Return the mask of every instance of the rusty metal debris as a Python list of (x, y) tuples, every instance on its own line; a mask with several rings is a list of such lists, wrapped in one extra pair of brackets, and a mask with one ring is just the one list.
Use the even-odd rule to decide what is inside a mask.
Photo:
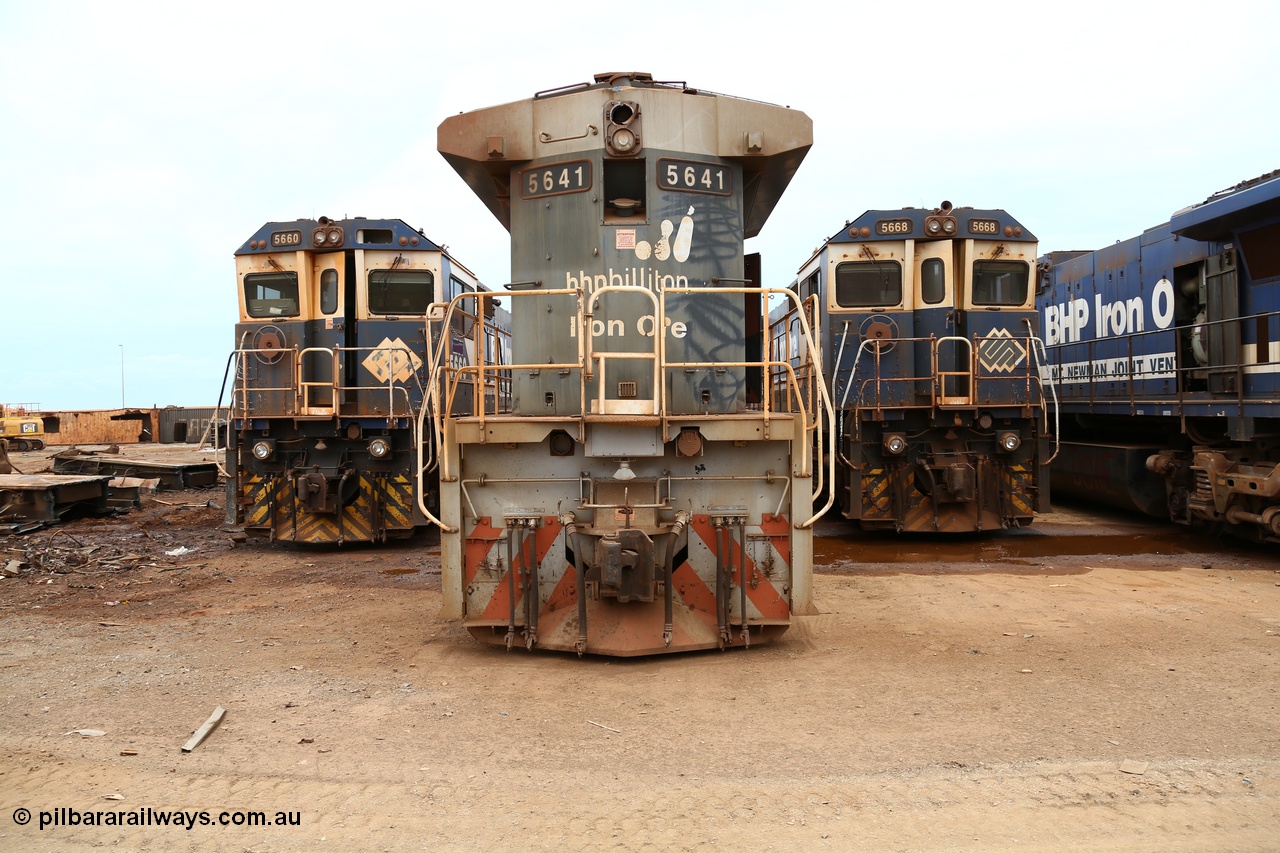
[(109, 515), (112, 511), (108, 505), (109, 490), (108, 477), (10, 474), (0, 474), (0, 533), (22, 533), (59, 521), (71, 515)]
[(218, 478), (217, 464), (213, 462), (187, 463), (174, 463), (104, 454), (86, 454), (74, 449), (57, 454), (53, 459), (54, 471), (63, 474), (106, 474), (116, 477), (156, 480), (160, 489), (179, 490), (211, 487), (217, 484)]
[(9, 549), (10, 558), (3, 568), (16, 567), (15, 572), (3, 571), (5, 577), (14, 577), (20, 574), (107, 575), (130, 571), (140, 568), (164, 566), (161, 571), (192, 568), (191, 564), (175, 565), (175, 558), (152, 552), (164, 550), (160, 542), (133, 543), (132, 550), (109, 544), (86, 544), (63, 529), (55, 529), (52, 534), (40, 542), (28, 541), (23, 548)]

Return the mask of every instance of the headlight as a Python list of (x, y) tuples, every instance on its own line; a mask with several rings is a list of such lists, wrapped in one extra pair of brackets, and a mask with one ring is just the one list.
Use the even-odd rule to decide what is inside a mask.
[(928, 216), (925, 221), (925, 227), (926, 235), (932, 237), (946, 236), (951, 237), (957, 233), (957, 223), (954, 217), (946, 216), (935, 216)]
[(371, 456), (376, 459), (382, 459), (389, 455), (391, 451), (391, 446), (389, 441), (384, 438), (375, 438), (368, 443), (368, 451)]
[(1012, 452), (1018, 449), (1021, 443), (1021, 437), (1015, 432), (1003, 432), (998, 437), (998, 441), (1000, 448), (1007, 452)]
[(885, 451), (892, 455), (900, 455), (906, 448), (906, 444), (905, 437), (900, 434), (887, 434), (883, 440), (883, 446)]
[(260, 440), (253, 445), (252, 450), (253, 456), (260, 461), (264, 461), (271, 457), (274, 451), (274, 442), (267, 440)]

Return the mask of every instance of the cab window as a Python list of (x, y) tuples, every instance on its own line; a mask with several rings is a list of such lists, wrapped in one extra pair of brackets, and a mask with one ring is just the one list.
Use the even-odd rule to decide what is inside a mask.
[(256, 318), (264, 317), (297, 316), (299, 312), (298, 289), (298, 277), (296, 272), (272, 272), (246, 275), (244, 279), (245, 305), (248, 316)]
[[(456, 305), (453, 312), (452, 327), (457, 334), (466, 334), (471, 327), (469, 318), (474, 316), (478, 309), (479, 300), (463, 300)], [(450, 282), (451, 297), (474, 292), (474, 287), (461, 281), (455, 277), (451, 277)]]
[(902, 277), (901, 266), (896, 262), (865, 261), (840, 263), (836, 268), (835, 279), (835, 296), (837, 305), (841, 307), (882, 307), (899, 305), (902, 300)]
[(338, 306), (338, 272), (333, 269), (326, 269), (321, 273), (320, 290), (320, 305), (322, 314), (331, 315), (335, 313)]
[(798, 292), (799, 299), (802, 301), (816, 294), (819, 289), (819, 272), (815, 271), (800, 284)]
[(1022, 305), (1026, 302), (1028, 290), (1029, 270), (1028, 264), (1020, 261), (975, 261), (972, 291), (972, 302), (976, 305), (986, 305), (1009, 306)]
[(921, 297), (924, 303), (933, 305), (941, 302), (945, 295), (945, 286), (944, 263), (940, 258), (928, 258), (921, 265)]
[(369, 272), (368, 297), (368, 310), (374, 314), (405, 315), (420, 315), (425, 314), (432, 300), (434, 289), (434, 278), (432, 272), (425, 270), (374, 270)]

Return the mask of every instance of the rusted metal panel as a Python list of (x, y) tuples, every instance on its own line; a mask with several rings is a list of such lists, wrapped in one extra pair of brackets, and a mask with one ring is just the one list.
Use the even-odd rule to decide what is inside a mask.
[(512, 165), (533, 158), (534, 141), (528, 130), (532, 125), (532, 103), (528, 100), (451, 117), (438, 127), (438, 148), (444, 157), (458, 172), (504, 227), (510, 228), (510, 192), (508, 182)]
[(159, 408), (125, 409), (49, 411), (40, 413), (45, 429), (44, 441), (48, 445), (101, 445), (146, 443), (156, 441), (155, 432), (159, 419)]
[(19, 533), (57, 522), (71, 513), (96, 515), (108, 515), (109, 477), (5, 474), (0, 476), (0, 532)]
[(53, 457), (54, 471), (65, 474), (107, 474), (118, 477), (153, 478), (159, 480), (159, 488), (175, 490), (210, 487), (217, 484), (217, 463), (172, 463), (110, 455), (78, 454), (67, 452)]

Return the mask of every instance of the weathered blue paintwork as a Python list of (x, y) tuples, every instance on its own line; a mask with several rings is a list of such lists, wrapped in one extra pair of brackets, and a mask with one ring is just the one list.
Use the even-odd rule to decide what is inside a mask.
[[(426, 326), (427, 306), (450, 298), (460, 287), (478, 288), (478, 282), (441, 247), (399, 219), (323, 218), (265, 223), (235, 252), (241, 321), (237, 324), (229, 414), (232, 424), (228, 450), (228, 521), (244, 525), (248, 533), (302, 542), (379, 541), (389, 536), (406, 536), (426, 520), (420, 510), (416, 485), (421, 447), (414, 433), (428, 386)], [(271, 450), (260, 459), (252, 453), (255, 444)], [(435, 489), (430, 489), (424, 504), (435, 504)]]
[[(955, 208), (945, 202), (937, 209), (868, 210), (831, 236), (801, 269), (794, 287), (802, 299), (809, 299), (823, 334), (824, 372), (830, 379), (840, 453), (836, 486), (843, 513), (866, 527), (947, 532), (982, 530), (1030, 523), (1036, 508), (1047, 509), (1047, 493), (1039, 478), (1047, 438), (1038, 360), (1037, 318), (1031, 302), (1037, 238), (1004, 210)], [(1002, 449), (997, 438), (1016, 435), (1015, 450)]]
[(1170, 516), (1186, 524), (1217, 523), (1272, 539), (1280, 525), (1273, 494), (1280, 487), (1267, 480), (1275, 467), (1274, 437), (1280, 434), (1280, 191), (1280, 172), (1273, 172), (1218, 193), (1171, 216), (1169, 221), (1134, 237), (1092, 252), (1053, 252), (1042, 258), (1044, 271), (1037, 300), (1049, 354), (1048, 365), (1062, 407), (1064, 439), (1070, 443), (1053, 472), (1062, 488), (1099, 493), (1124, 491), (1098, 483), (1110, 470), (1096, 463), (1097, 448), (1142, 446), (1149, 449), (1148, 477), (1165, 485)]

